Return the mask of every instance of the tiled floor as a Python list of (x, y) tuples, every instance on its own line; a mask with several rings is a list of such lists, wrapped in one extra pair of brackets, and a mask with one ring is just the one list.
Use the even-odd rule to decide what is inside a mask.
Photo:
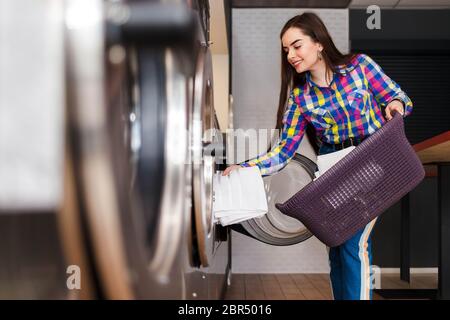
[[(232, 274), (232, 283), (228, 290), (225, 298), (231, 300), (262, 300), (266, 299), (275, 300), (331, 300), (332, 298), (330, 283), (328, 274)], [(406, 289), (410, 288), (421, 289), (433, 289), (437, 287), (437, 274), (419, 274), (411, 275), (411, 282), (409, 283), (400, 280), (398, 274), (387, 274), (382, 276), (381, 281), (381, 289)], [(380, 300), (384, 298), (374, 293), (374, 300)]]

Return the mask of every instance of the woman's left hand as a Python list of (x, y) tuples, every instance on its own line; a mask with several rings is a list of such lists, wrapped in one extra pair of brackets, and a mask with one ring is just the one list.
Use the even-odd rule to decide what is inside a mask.
[(386, 118), (388, 121), (392, 119), (395, 111), (399, 112), (403, 117), (404, 113), (404, 110), (403, 103), (397, 100), (393, 100), (387, 105), (385, 110), (386, 116)]

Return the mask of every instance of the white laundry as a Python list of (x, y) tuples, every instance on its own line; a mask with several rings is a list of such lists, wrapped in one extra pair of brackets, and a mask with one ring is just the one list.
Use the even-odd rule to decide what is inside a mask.
[(224, 176), (220, 173), (214, 174), (213, 187), (213, 211), (214, 221), (220, 223), (224, 226), (237, 223), (254, 218), (262, 216), (268, 212), (267, 198), (265, 192), (263, 180), (260, 171), (258, 167), (254, 167), (240, 168), (231, 172), (228, 176)]
[(316, 180), (319, 176), (323, 174), (353, 150), (357, 147), (351, 146), (335, 152), (333, 152), (328, 154), (320, 155), (317, 158), (317, 164), (318, 170), (315, 174), (316, 178), (313, 180)]

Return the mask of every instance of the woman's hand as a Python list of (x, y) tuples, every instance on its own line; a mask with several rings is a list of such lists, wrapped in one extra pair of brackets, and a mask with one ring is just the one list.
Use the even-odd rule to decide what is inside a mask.
[(226, 168), (222, 174), (222, 176), (227, 176), (234, 170), (236, 170), (242, 167), (239, 165), (233, 165), (231, 166)]
[(402, 115), (404, 115), (404, 110), (403, 103), (398, 100), (393, 100), (387, 105), (385, 110), (386, 116), (386, 118), (388, 121), (392, 119), (393, 117), (394, 111), (396, 111), (400, 113)]

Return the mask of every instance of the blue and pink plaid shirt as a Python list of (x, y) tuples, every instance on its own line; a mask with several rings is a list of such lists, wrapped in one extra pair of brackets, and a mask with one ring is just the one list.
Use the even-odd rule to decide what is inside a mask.
[(304, 86), (294, 88), (290, 94), (287, 107), (283, 119), (283, 129), (278, 143), (267, 153), (241, 164), (242, 167), (259, 166), (262, 175), (268, 175), (276, 172), (283, 168), (294, 155), (304, 135), (306, 126), (309, 122), (313, 125), (320, 140), (332, 144), (339, 143), (353, 137), (359, 137), (371, 135), (385, 123), (380, 106), (385, 106), (393, 100), (397, 99), (403, 102), (406, 116), (410, 114), (413, 106), (411, 100), (402, 90), (398, 84), (388, 77), (377, 63), (368, 56), (363, 54), (357, 54), (349, 64), (338, 68), (329, 87), (320, 87), (312, 81), (309, 72), (306, 73), (306, 82)]

